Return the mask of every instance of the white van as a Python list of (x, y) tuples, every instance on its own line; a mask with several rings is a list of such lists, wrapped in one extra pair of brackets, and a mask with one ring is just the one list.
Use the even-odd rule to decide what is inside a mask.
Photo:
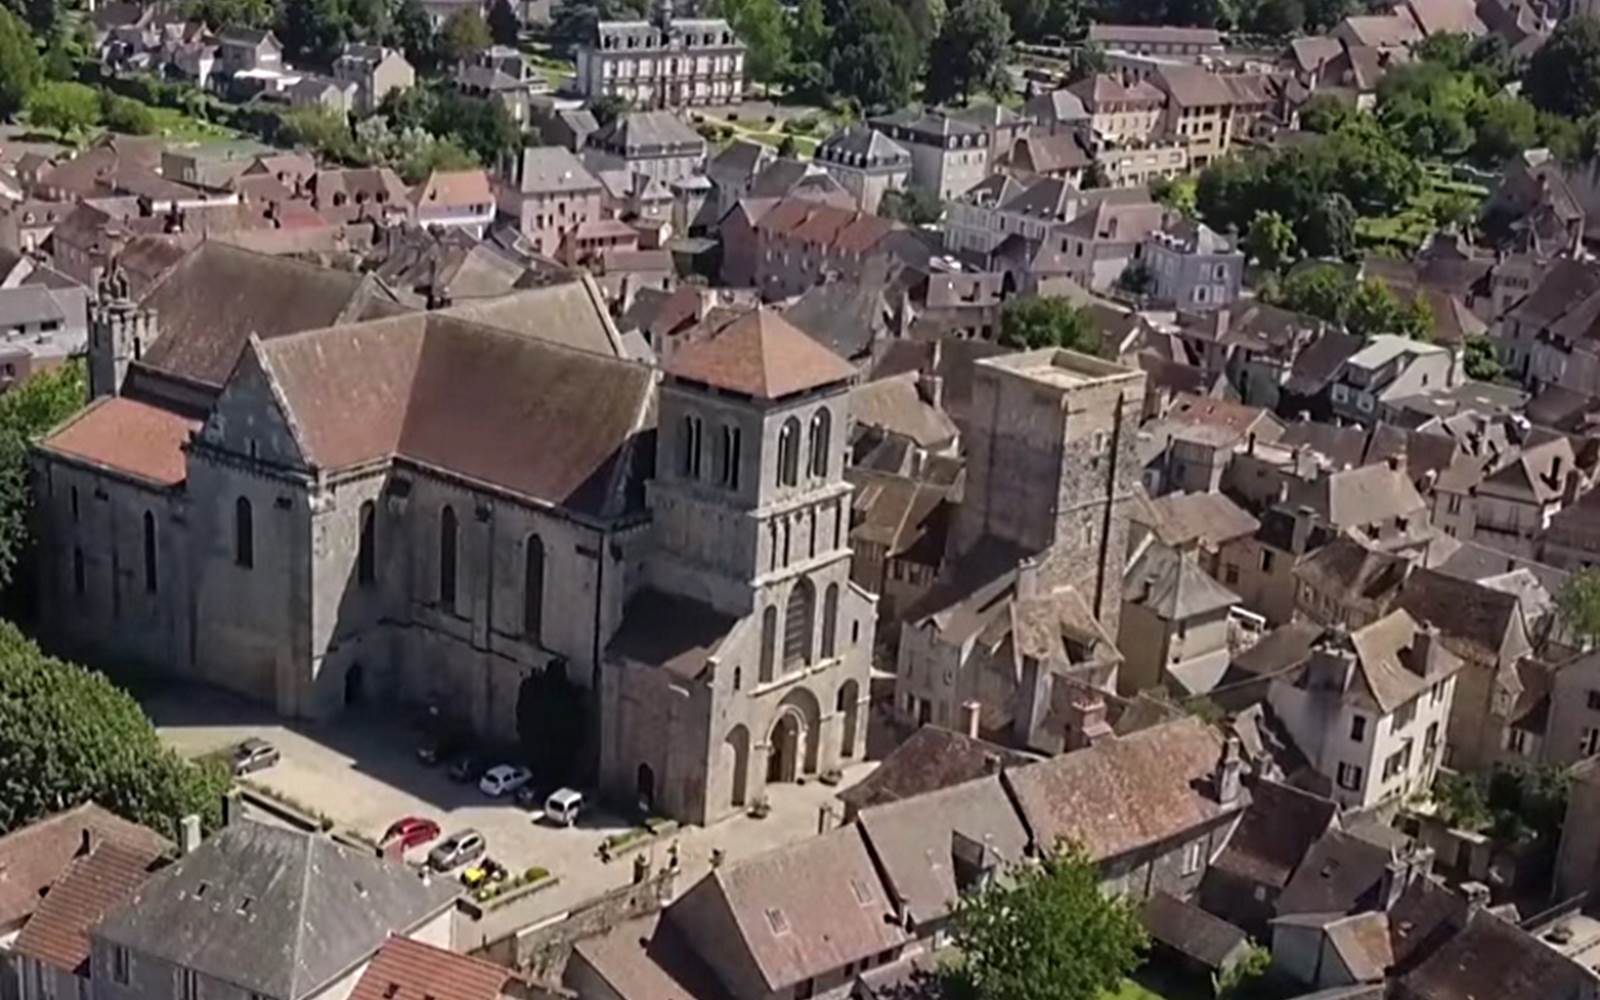
[(545, 802), (544, 819), (554, 825), (570, 826), (574, 824), (584, 807), (584, 795), (579, 791), (564, 787), (552, 793)]

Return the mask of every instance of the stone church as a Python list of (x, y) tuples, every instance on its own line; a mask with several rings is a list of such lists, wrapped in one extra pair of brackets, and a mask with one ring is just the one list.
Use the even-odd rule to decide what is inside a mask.
[(599, 714), (600, 776), (610, 792), (686, 821), (707, 822), (756, 800), (767, 783), (823, 772), (862, 752), (875, 601), (849, 583), (848, 487), (842, 480), (850, 367), (772, 313), (753, 313), (678, 357), (666, 375), (626, 358), (598, 292), (588, 280), (525, 293), (510, 311), (487, 306), (412, 313), (373, 278), (202, 242), (131, 302), (109, 281), (91, 323), (89, 406), (41, 440), (33, 456), (44, 629), (56, 646), (95, 665), (148, 667), (227, 688), (294, 718), (327, 719), (354, 705), (433, 706), (493, 741), (514, 739), (519, 692), (532, 673), (556, 667), (591, 692)]

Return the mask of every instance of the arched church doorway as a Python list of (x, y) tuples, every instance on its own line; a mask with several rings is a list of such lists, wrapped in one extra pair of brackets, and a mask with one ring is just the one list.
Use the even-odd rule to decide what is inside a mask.
[(347, 708), (359, 706), (362, 702), (365, 694), (364, 689), (363, 666), (358, 662), (353, 662), (347, 670), (344, 681), (344, 704)]
[(655, 781), (653, 770), (647, 763), (640, 763), (636, 773), (636, 797), (641, 810), (648, 813), (653, 809), (654, 803)]
[(841, 717), (841, 758), (853, 758), (856, 745), (860, 696), (858, 683), (853, 679), (844, 683), (838, 691), (836, 707)]
[(801, 750), (805, 733), (803, 723), (798, 713), (786, 710), (778, 716), (769, 735), (769, 747), (767, 781), (771, 783), (795, 781), (800, 773), (801, 761)]
[(730, 758), (731, 776), (730, 805), (738, 809), (747, 804), (750, 739), (748, 730), (742, 725), (737, 725), (729, 733), (725, 741), (725, 753)]

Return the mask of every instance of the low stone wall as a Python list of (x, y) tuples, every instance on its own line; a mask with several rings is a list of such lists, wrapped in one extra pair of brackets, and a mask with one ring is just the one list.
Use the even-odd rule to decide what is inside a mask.
[(639, 883), (620, 887), (584, 902), (539, 924), (519, 930), (473, 950), (472, 955), (518, 970), (537, 984), (558, 984), (573, 946), (582, 939), (606, 932), (620, 923), (656, 912), (672, 898), (677, 871), (664, 870)]

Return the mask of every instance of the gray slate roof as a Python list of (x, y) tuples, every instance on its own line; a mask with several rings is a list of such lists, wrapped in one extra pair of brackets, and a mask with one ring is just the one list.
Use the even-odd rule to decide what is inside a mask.
[(550, 194), (580, 191), (598, 191), (600, 183), (571, 151), (561, 146), (537, 146), (523, 148), (518, 171), (518, 188), (521, 192)]
[(145, 883), (122, 908), (109, 914), (92, 936), (277, 1000), (297, 1000), (314, 994), (378, 950), (390, 933), (408, 933), (452, 904), (459, 887), (449, 880), (423, 881), (409, 869), (323, 837), (245, 821), (226, 828)]

